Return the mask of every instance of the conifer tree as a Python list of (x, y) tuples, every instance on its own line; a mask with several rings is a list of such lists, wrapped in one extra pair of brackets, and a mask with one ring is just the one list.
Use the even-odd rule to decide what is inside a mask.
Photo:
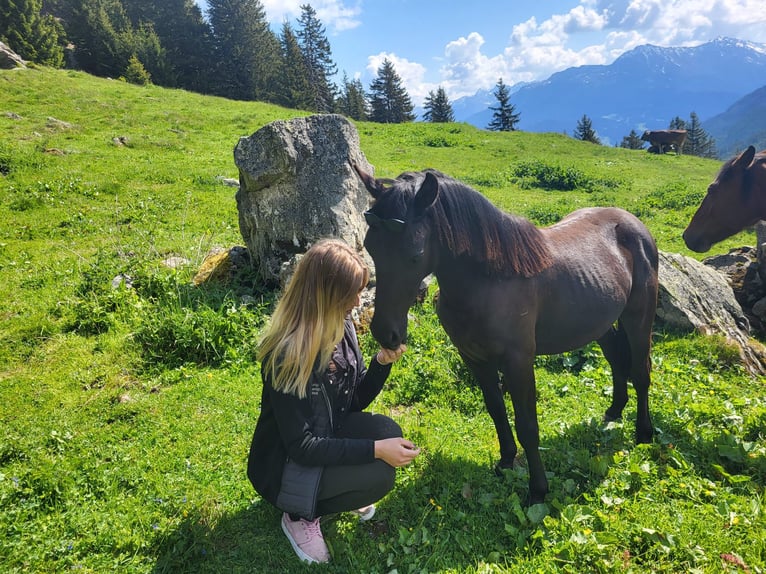
[(378, 69), (376, 78), (372, 82), (370, 86), (370, 104), (371, 110), (370, 117), (371, 121), (382, 123), (403, 123), (413, 121), (415, 117), (412, 112), (414, 107), (408, 94), (402, 84), (401, 79), (396, 72), (392, 62), (386, 58)]
[(717, 151), (714, 139), (708, 135), (706, 131), (704, 130), (696, 113), (692, 111), (687, 129), (687, 137), (683, 149), (685, 154), (708, 158), (717, 158)]
[(147, 71), (139, 59), (134, 55), (129, 58), (128, 66), (123, 77), (128, 83), (139, 85), (146, 85), (151, 84), (151, 76)]
[(439, 86), (436, 92), (430, 91), (425, 101), (424, 108), (423, 120), (427, 122), (440, 123), (454, 122), (454, 115), (452, 106), (443, 87)]
[(158, 38), (162, 56), (161, 62), (152, 63), (139, 55), (139, 58), (151, 73), (154, 83), (172, 87), (178, 87), (199, 92), (208, 92), (211, 88), (214, 69), (213, 64), (214, 50), (210, 26), (204, 19), (201, 11), (195, 0), (121, 0), (134, 28), (149, 27)]
[(574, 138), (579, 140), (586, 141), (596, 144), (600, 144), (601, 142), (592, 126), (592, 121), (588, 116), (584, 114), (577, 124), (574, 134)]
[(344, 74), (341, 93), (336, 104), (337, 111), (347, 117), (359, 121), (363, 121), (367, 119), (369, 115), (369, 108), (366, 95), (361, 80), (357, 79), (350, 81), (345, 73)]
[(669, 123), (669, 129), (674, 130), (686, 130), (686, 122), (677, 116)]
[(633, 128), (630, 132), (628, 136), (623, 137), (622, 141), (618, 147), (635, 150), (643, 149), (644, 141), (640, 139), (640, 137), (637, 132)]
[(64, 19), (67, 39), (74, 45), (74, 57), (79, 68), (89, 73), (103, 77), (120, 77), (126, 69), (130, 56), (136, 52), (135, 47), (134, 30), (122, 4), (117, 0), (67, 0), (63, 3)]
[(500, 77), (495, 87), (493, 94), (498, 102), (498, 106), (489, 108), (493, 113), (493, 118), (487, 128), (492, 131), (513, 131), (520, 118), (520, 114), (515, 112), (515, 106), (510, 103), (510, 89), (503, 81)]
[(276, 101), (276, 76), (279, 72), (280, 54), (279, 41), (268, 25), (264, 8), (260, 0), (207, 0), (209, 9), (208, 13), (213, 32), (214, 43), (216, 48), (217, 82), (215, 93), (234, 99), (249, 100)]
[(311, 96), (311, 92), (308, 75), (303, 56), (295, 33), (289, 22), (285, 20), (280, 33), (281, 61), (281, 72), (278, 78), (278, 84), (277, 103), (290, 108), (306, 110), (312, 110), (314, 101)]
[(335, 99), (336, 88), (331, 81), (332, 76), (337, 72), (337, 68), (332, 59), (331, 48), (326, 36), (326, 32), (314, 9), (309, 4), (303, 4), (301, 8), (301, 15), (298, 21), (299, 25), (297, 33), (308, 76), (309, 85), (313, 102), (312, 110), (320, 112), (328, 112), (332, 111)]
[(42, 0), (0, 0), (0, 39), (24, 60), (53, 67), (61, 67), (64, 62), (63, 40), (65, 35), (63, 28), (52, 15), (43, 13)]

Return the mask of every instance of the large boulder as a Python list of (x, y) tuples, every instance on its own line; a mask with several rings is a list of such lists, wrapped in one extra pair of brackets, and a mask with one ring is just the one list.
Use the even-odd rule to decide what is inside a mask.
[(705, 334), (719, 334), (738, 346), (743, 364), (752, 374), (766, 375), (766, 349), (750, 337), (748, 320), (724, 275), (712, 268), (689, 257), (674, 253), (660, 252), (659, 277), (660, 285), (657, 312), (657, 323), (672, 329), (687, 332), (695, 331)]
[(0, 42), (0, 69), (4, 69), (25, 68), (26, 66), (23, 59), (6, 45), (2, 42)]
[(362, 254), (366, 225), (362, 215), (372, 199), (349, 162), (354, 162), (370, 174), (374, 170), (360, 149), (358, 133), (352, 123), (341, 115), (327, 114), (270, 123), (248, 137), (242, 137), (234, 149), (234, 158), (239, 171), (239, 189), (236, 195), (240, 230), (259, 278), (266, 285), (276, 286), (284, 283), (285, 274), (294, 260), (320, 238), (335, 237), (343, 239)]

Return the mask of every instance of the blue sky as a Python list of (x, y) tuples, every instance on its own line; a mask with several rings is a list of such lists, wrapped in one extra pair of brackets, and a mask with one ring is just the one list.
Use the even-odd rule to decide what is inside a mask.
[(300, 4), (311, 3), (325, 27), (340, 74), (357, 77), (367, 89), (384, 57), (392, 61), (414, 104), (420, 106), (428, 92), (442, 85), (451, 100), (474, 93), (479, 89), (491, 89), (501, 76), (508, 86), (523, 81), (544, 80), (553, 73), (569, 67), (590, 64), (609, 64), (622, 53), (642, 44), (665, 46), (695, 46), (723, 35), (766, 45), (766, 0), (483, 0), (465, 1), (421, 0), (261, 0), (274, 31), (278, 33), (285, 18), (295, 24), (300, 14)]

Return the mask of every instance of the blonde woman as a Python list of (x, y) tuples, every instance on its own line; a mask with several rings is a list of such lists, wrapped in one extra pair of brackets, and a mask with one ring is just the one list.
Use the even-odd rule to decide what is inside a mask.
[(380, 392), (394, 363), (407, 348), (403, 345), (397, 350), (380, 349), (366, 369), (349, 311), (359, 304), (359, 296), (369, 279), (368, 269), (355, 251), (341, 240), (321, 240), (308, 250), (298, 264), (292, 278), (276, 308), (259, 348), (263, 383), (261, 410), (252, 441), (248, 460), (248, 476), (259, 494), (283, 512), (281, 527), (299, 558), (309, 562), (328, 562), (330, 557), (321, 532), (319, 517), (340, 512), (355, 512), (364, 520), (371, 518), (375, 510), (374, 503), (393, 488), (396, 468), (410, 463), (420, 452), (411, 441), (404, 439), (399, 425), (384, 415), (362, 412)]

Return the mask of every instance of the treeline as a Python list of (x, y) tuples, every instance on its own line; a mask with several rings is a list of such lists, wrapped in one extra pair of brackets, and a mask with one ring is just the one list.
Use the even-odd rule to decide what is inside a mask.
[[(148, 83), (240, 100), (256, 100), (309, 111), (341, 113), (353, 119), (390, 123), (414, 121), (413, 104), (391, 62), (384, 61), (367, 92), (358, 79), (349, 79), (345, 73), (339, 86), (332, 81), (338, 72), (324, 26), (310, 4), (303, 5), (297, 22), (285, 21), (277, 34), (270, 28), (261, 0), (207, 0), (208, 10), (205, 16), (194, 0), (0, 0), (0, 39), (25, 60), (49, 66), (78, 69), (98, 76), (118, 78), (137, 84)], [(429, 121), (451, 121), (451, 108), (445, 113), (446, 95), (441, 88), (438, 94), (431, 93), (425, 104)]]

